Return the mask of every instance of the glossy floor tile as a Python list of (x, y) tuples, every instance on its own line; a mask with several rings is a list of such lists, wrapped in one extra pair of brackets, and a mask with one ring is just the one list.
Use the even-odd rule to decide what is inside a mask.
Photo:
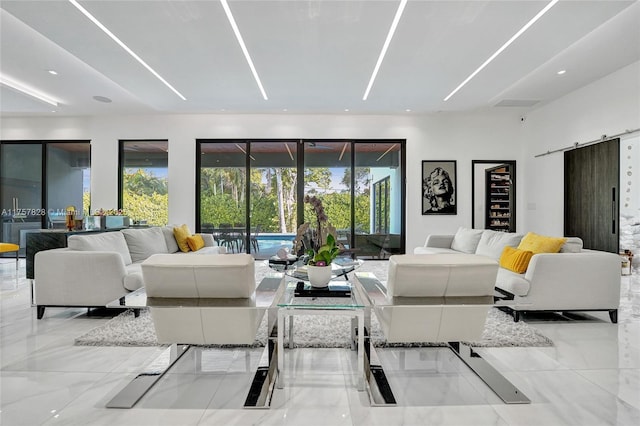
[(525, 316), (525, 320), (553, 340), (555, 346), (540, 348), (482, 348), (477, 351), (533, 400), (529, 405), (506, 405), (447, 348), (385, 348), (377, 351), (398, 401), (394, 407), (371, 407), (366, 392), (357, 392), (356, 354), (346, 349), (286, 349), (284, 389), (275, 389), (270, 410), (242, 408), (253, 373), (262, 355), (262, 349), (232, 348), (193, 348), (131, 409), (106, 409), (105, 404), (163, 350), (152, 347), (74, 347), (74, 338), (109, 320), (113, 313), (95, 311), (89, 316), (86, 309), (48, 308), (44, 320), (37, 320), (28, 282), (24, 277), (24, 259), (16, 275), (15, 262), (0, 260), (0, 424), (7, 425), (337, 425), (640, 425), (640, 276), (623, 277), (619, 324), (611, 324), (606, 313), (589, 312), (565, 317), (557, 315)]

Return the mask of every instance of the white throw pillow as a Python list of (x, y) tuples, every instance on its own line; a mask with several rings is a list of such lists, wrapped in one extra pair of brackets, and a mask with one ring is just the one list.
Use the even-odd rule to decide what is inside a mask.
[(141, 262), (153, 254), (164, 253), (168, 253), (168, 250), (163, 233), (160, 228), (156, 227), (144, 229), (124, 229), (121, 231), (124, 235), (133, 262)]
[(81, 251), (107, 251), (118, 252), (122, 257), (125, 265), (131, 264), (132, 262), (128, 247), (123, 234), (117, 231), (88, 235), (72, 235), (68, 237), (67, 244), (69, 249)]
[[(174, 226), (166, 226), (162, 227), (162, 231), (168, 251), (168, 253), (175, 253), (180, 249), (175, 238), (173, 231)], [(175, 226), (180, 226), (179, 224)]]
[(456, 233), (452, 242), (451, 247), (452, 249), (460, 252), (473, 254), (475, 252), (483, 232), (483, 230), (479, 230), (471, 229), (460, 227)]
[(567, 237), (566, 241), (560, 249), (560, 253), (580, 253), (583, 248), (583, 240), (578, 237)]
[(484, 230), (477, 247), (475, 254), (486, 256), (494, 259), (499, 260), (503, 251), (505, 246), (518, 247), (523, 236), (522, 234), (501, 232), (490, 230)]

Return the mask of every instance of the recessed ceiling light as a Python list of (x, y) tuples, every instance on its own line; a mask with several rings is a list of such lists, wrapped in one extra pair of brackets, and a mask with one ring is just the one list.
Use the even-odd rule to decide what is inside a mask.
[(183, 100), (187, 99), (179, 92), (161, 76), (114, 34), (96, 18), (77, 2), (77, 0), (68, 0), (75, 7), (113, 40), (157, 78), (167, 87)]
[(287, 112), (288, 110), (289, 109), (285, 108), (284, 107), (283, 112)]
[(59, 102), (42, 93), (36, 90), (26, 86), (5, 76), (0, 74), (0, 84), (4, 85), (22, 93), (44, 102), (57, 107)]
[(566, 73), (566, 70), (561, 70), (557, 72), (558, 75), (562, 75)]
[(93, 99), (99, 102), (107, 103), (111, 103), (112, 101), (111, 99), (103, 96), (93, 96)]
[(445, 102), (449, 99), (491, 62), (530, 27), (556, 4), (557, 4), (559, 0), (552, 0), (526, 24), (493, 54), (479, 67), (448, 95), (444, 99)]
[(257, 72), (247, 48), (244, 42), (241, 34), (228, 4), (226, 0), (219, 0), (222, 6), (233, 31), (247, 61), (264, 100), (268, 100), (268, 98)]
[(405, 109), (406, 112), (411, 112), (411, 109)]
[(407, 0), (401, 0), (384, 43), (376, 64), (365, 92), (363, 97), (363, 101), (367, 99), (373, 85), (382, 62), (386, 54), (389, 45), (394, 34), (405, 7), (407, 3)]
[(345, 112), (349, 112), (351, 110), (347, 109), (344, 109)]
[(48, 73), (52, 75), (58, 75), (58, 74), (55, 70), (51, 69), (46, 71), (48, 72)]

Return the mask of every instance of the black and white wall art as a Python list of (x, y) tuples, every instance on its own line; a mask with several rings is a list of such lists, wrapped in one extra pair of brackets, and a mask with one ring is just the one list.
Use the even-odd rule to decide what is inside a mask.
[(422, 164), (422, 207), (423, 215), (453, 215), (457, 214), (456, 192), (456, 160), (444, 161), (430, 161), (424, 160)]

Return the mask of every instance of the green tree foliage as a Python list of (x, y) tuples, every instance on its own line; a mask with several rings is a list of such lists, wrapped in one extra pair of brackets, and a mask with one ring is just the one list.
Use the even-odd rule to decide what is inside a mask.
[(141, 220), (146, 220), (148, 225), (159, 226), (165, 226), (168, 222), (168, 194), (162, 194), (154, 193), (150, 195), (140, 195), (126, 191), (123, 196), (123, 203), (124, 209), (127, 215), (136, 221)]
[[(257, 168), (250, 171), (251, 209), (251, 227), (260, 226), (261, 232), (293, 232), (297, 229), (296, 216), (296, 192), (297, 178), (294, 168)], [(240, 169), (224, 168), (204, 168), (201, 172), (201, 224), (209, 224), (215, 227), (225, 223), (234, 224), (244, 224), (245, 218), (244, 205), (244, 176), (241, 176)], [(331, 187), (331, 172), (329, 168), (310, 168), (305, 171), (305, 185), (316, 189), (308, 191), (310, 194), (319, 193), (332, 225), (339, 229), (350, 229), (351, 212), (349, 192), (324, 192)], [(369, 231), (369, 170), (365, 168), (358, 168), (357, 183), (360, 192), (356, 196), (355, 214), (357, 229)], [(282, 201), (284, 225), (281, 222), (280, 211)], [(310, 212), (305, 212), (305, 218), (312, 217)], [(281, 202), (277, 197), (281, 194)]]
[[(356, 194), (364, 193), (368, 195), (370, 190), (369, 188), (370, 182), (370, 168), (358, 167), (356, 169), (355, 184), (355, 188)], [(343, 177), (341, 182), (349, 191), (351, 188), (351, 168), (345, 168)]]
[(167, 179), (157, 177), (150, 172), (140, 169), (129, 169), (123, 176), (123, 208), (128, 216), (135, 221), (146, 220), (149, 225), (162, 226), (168, 224), (168, 194)]

